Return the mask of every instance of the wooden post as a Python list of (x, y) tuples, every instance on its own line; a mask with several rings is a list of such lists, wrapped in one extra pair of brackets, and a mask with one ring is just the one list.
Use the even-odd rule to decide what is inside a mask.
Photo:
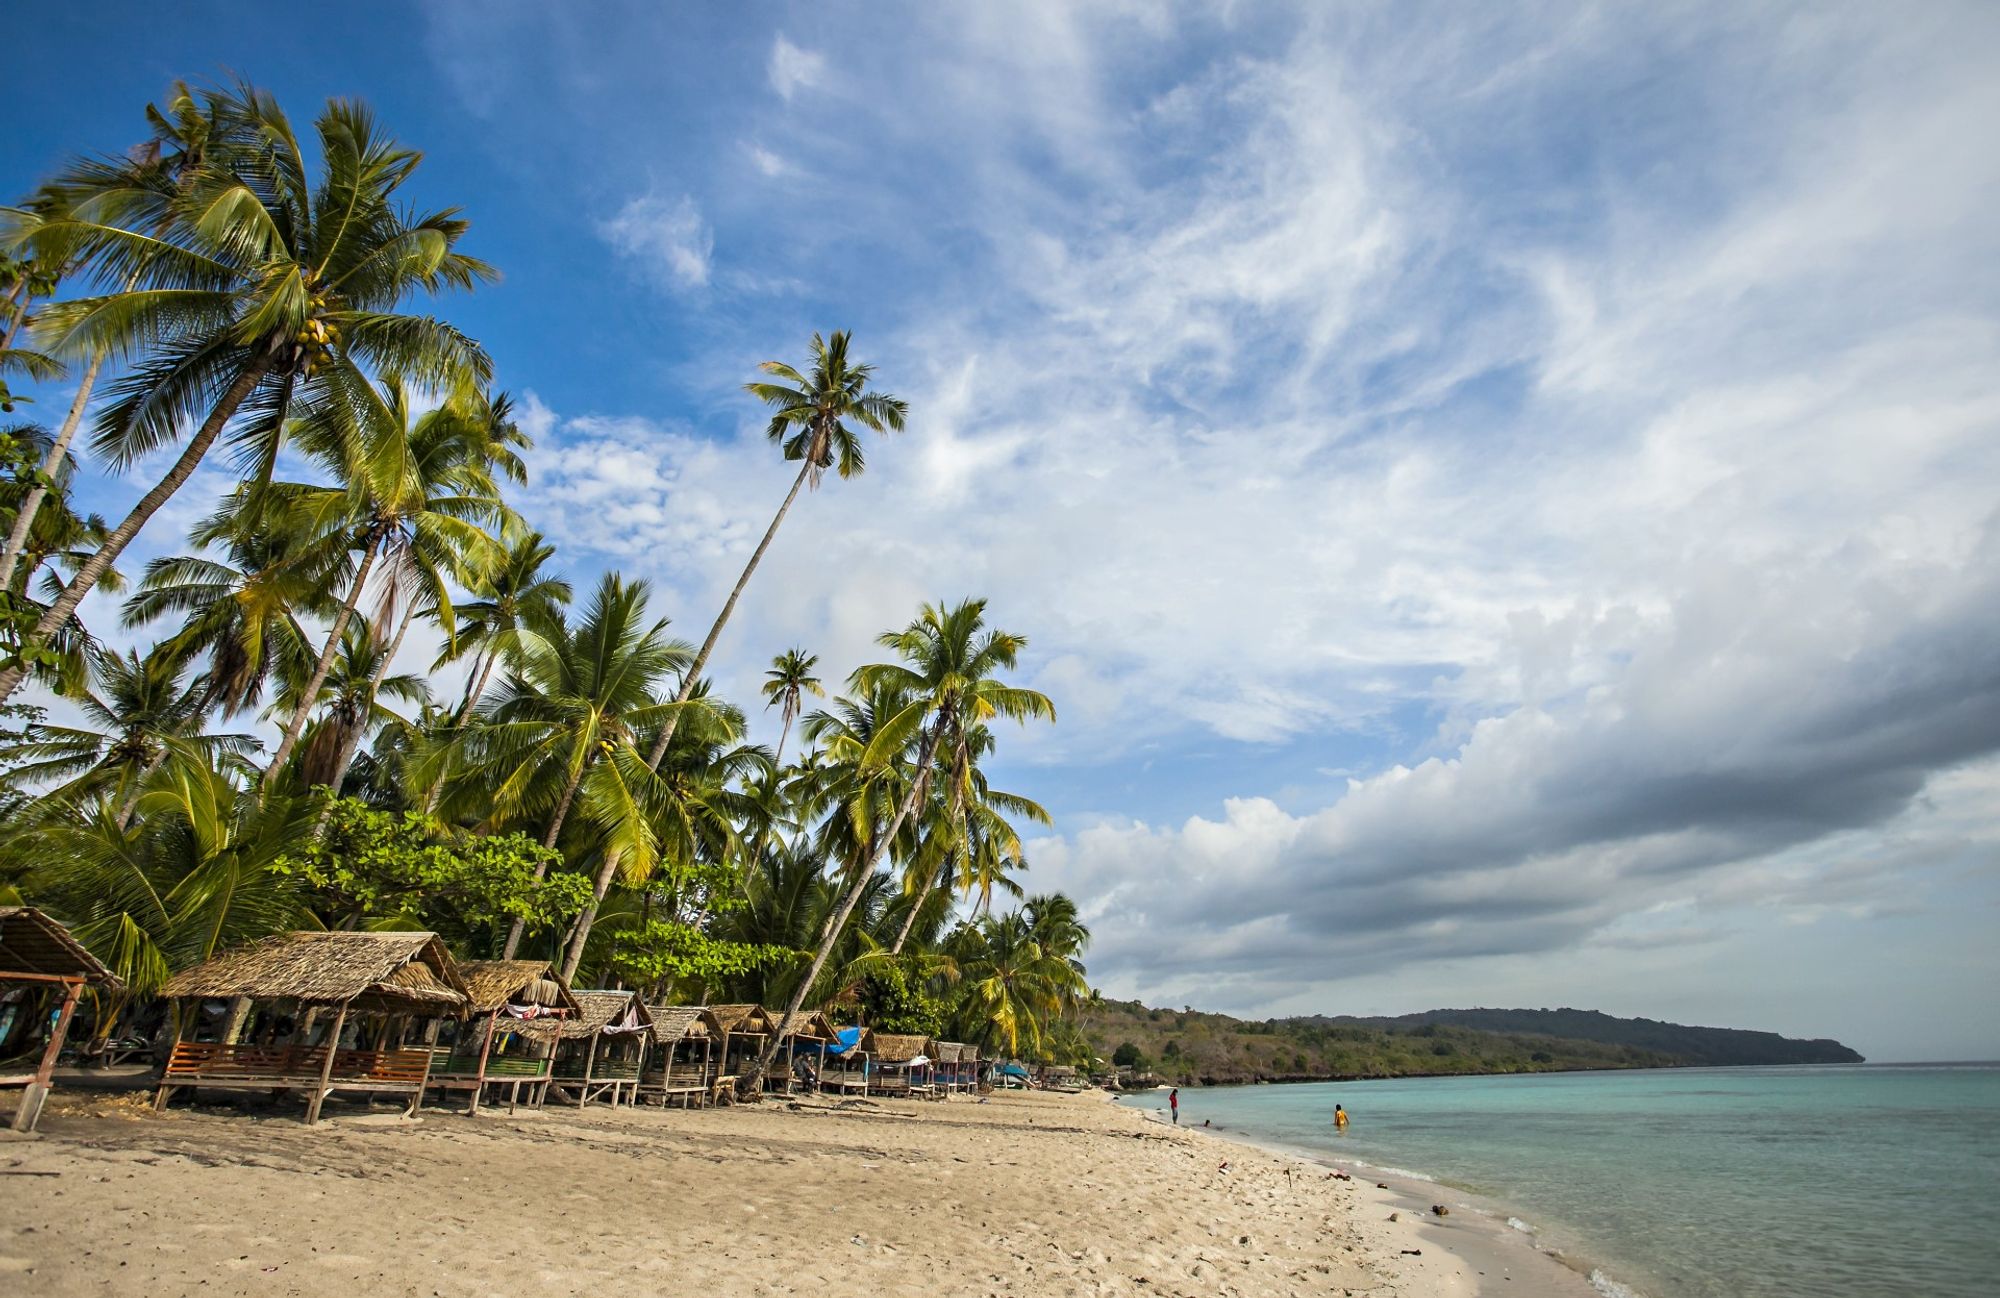
[(480, 1107), (490, 1051), (499, 1012), (499, 1010), (489, 1015), (478, 1064), (476, 1081), (468, 1111), (468, 1116), (476, 1115)]
[(306, 1119), (307, 1125), (314, 1125), (318, 1120), (322, 1103), (325, 1098), (343, 1030), (348, 1008), (347, 1003), (341, 1003), (329, 1037), (327, 1053), (322, 1069), (318, 1085), (309, 1101)]
[(602, 1036), (600, 1032), (592, 1035), (587, 1051), (582, 1080), (578, 1095), (578, 1105), (579, 1109), (587, 1103), (591, 1094), (591, 1087), (594, 1071), (594, 1060), (598, 1043)]
[(643, 1074), (648, 1047), (652, 1033), (650, 1028), (640, 1035), (640, 1039), (637, 1066), (631, 1088), (628, 1094), (627, 1107), (636, 1107), (638, 1093)]
[(27, 1085), (12, 1124), (15, 1131), (31, 1133), (35, 1130), (50, 1087), (53, 1069), (65, 1038), (83, 985), (80, 981), (65, 981), (62, 1003), (44, 1050), (33, 1081)]

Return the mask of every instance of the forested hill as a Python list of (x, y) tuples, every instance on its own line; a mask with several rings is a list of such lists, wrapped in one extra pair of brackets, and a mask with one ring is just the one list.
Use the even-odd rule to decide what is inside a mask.
[(1345, 1024), (1404, 1030), (1439, 1024), (1497, 1033), (1524, 1034), (1633, 1047), (1673, 1056), (1678, 1063), (1693, 1066), (1860, 1063), (1864, 1056), (1832, 1039), (1791, 1039), (1772, 1032), (1689, 1026), (1643, 1018), (1623, 1019), (1593, 1009), (1437, 1009), (1393, 1018), (1314, 1017), (1291, 1022)]
[(1198, 1011), (1148, 1008), (1139, 1002), (1104, 1002), (1086, 1008), (1081, 1022), (1096, 1055), (1175, 1084), (1476, 1074), (1708, 1065), (1861, 1062), (1860, 1055), (1834, 1041), (1798, 1041), (1763, 1032), (1692, 1027), (1571, 1010), (1443, 1010), (1397, 1018), (1307, 1017), (1252, 1022)]

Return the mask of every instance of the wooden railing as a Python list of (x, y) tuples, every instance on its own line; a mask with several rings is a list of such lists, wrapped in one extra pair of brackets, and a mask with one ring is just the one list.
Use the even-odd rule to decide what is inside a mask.
[[(181, 1041), (175, 1044), (163, 1073), (163, 1081), (189, 1084), (204, 1081), (230, 1081), (287, 1083), (318, 1080), (327, 1063), (327, 1045), (270, 1047)], [(339, 1050), (334, 1053), (329, 1081), (418, 1085), (423, 1081), (431, 1060), (431, 1051), (421, 1048), (385, 1050)]]

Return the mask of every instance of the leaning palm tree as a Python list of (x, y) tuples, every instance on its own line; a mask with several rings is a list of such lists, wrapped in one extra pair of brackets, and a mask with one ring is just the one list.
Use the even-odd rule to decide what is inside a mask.
[[(909, 787), (874, 850), (878, 853), (894, 843), (926, 793), (941, 746), (951, 756), (970, 730), (1002, 715), (1021, 723), (1036, 719), (1055, 720), (1055, 707), (1044, 694), (1004, 682), (996, 673), (1013, 669), (1026, 638), (985, 626), (985, 599), (971, 599), (949, 609), (928, 604), (903, 631), (883, 633), (878, 642), (896, 651), (902, 662), (859, 667), (849, 682), (856, 690), (903, 699), (900, 709), (879, 727), (863, 760), (866, 766), (881, 768), (895, 763), (914, 739), (918, 746)], [(848, 894), (822, 938), (813, 963), (794, 995), (777, 1029), (738, 1087), (753, 1094), (776, 1052), (778, 1040), (792, 1028), (807, 991), (818, 978), (875, 863), (871, 857), (866, 870), (848, 883)]]
[[(365, 106), (333, 100), (316, 121), (321, 156), (317, 179), (286, 116), (269, 95), (246, 87), (207, 96), (221, 114), (243, 123), (244, 146), (208, 154), (191, 182), (167, 195), (150, 189), (60, 211), (35, 224), (31, 242), (39, 252), (82, 265), (117, 287), (132, 279), (137, 287), (63, 302), (42, 310), (33, 334), (55, 356), (139, 356), (96, 421), (95, 450), (121, 468), (193, 431), (165, 475), (138, 501), (46, 610), (28, 638), (30, 650), (51, 639), (141, 529), (189, 478), (227, 428), (249, 464), (253, 483), (268, 483), (285, 429), (299, 404), (324, 405), (358, 384), (361, 364), (389, 368), (434, 388), (488, 375), (491, 365), (478, 345), (443, 322), (397, 311), (411, 293), (471, 286), (493, 274), (484, 264), (453, 250), (467, 223), (452, 210), (410, 215), (397, 207), (398, 192), (418, 167), (420, 155), (384, 135)], [(0, 703), (13, 694), (25, 673), (19, 663), (0, 668)], [(71, 168), (82, 184), (106, 166), (87, 163)]]
[(390, 674), (387, 669), (391, 653), (366, 622), (354, 622), (348, 626), (332, 668), (323, 678), (317, 698), (309, 703), (282, 693), (276, 705), (295, 714), (317, 710), (318, 719), (299, 748), (301, 781), (307, 787), (326, 785), (337, 796), (354, 754), (367, 735), (386, 725), (407, 725), (406, 718), (382, 702), (386, 699), (421, 707), (430, 697), (424, 678), (406, 673)]
[[(858, 476), (866, 465), (860, 441), (848, 421), (884, 434), (902, 429), (908, 405), (896, 397), (868, 390), (874, 367), (849, 362), (849, 333), (837, 330), (826, 341), (816, 332), (811, 341), (813, 359), (808, 376), (777, 360), (761, 363), (760, 369), (782, 382), (752, 382), (745, 389), (775, 408), (766, 431), (771, 442), (782, 447), (783, 459), (802, 463), (791, 488), (741, 574), (685, 675), (676, 702), (686, 703), (742, 593), (803, 486), (817, 487), (827, 469), (833, 468), (842, 479)], [(647, 759), (656, 769), (672, 741), (677, 719), (671, 715)]]
[(792, 724), (799, 714), (804, 694), (824, 699), (825, 691), (820, 680), (812, 674), (818, 660), (817, 656), (805, 653), (802, 649), (794, 648), (774, 658), (760, 691), (767, 701), (766, 707), (779, 706), (781, 715), (781, 735), (773, 760), (781, 766), (783, 750)]
[[(617, 821), (624, 837), (609, 850), (642, 855), (656, 845), (631, 783), (646, 764), (634, 748), (634, 736), (661, 722), (670, 708), (653, 691), (664, 678), (687, 667), (689, 647), (665, 635), (666, 619), (646, 621), (649, 586), (606, 573), (580, 620), (572, 626), (537, 624), (517, 667), (480, 709), (477, 721), (420, 761), (415, 782), (427, 785), (448, 762), (456, 774), (439, 810), (447, 817), (478, 812), (484, 825), (544, 823), (543, 846), (554, 849), (587, 780), (593, 782), (591, 798), (599, 823), (613, 819), (613, 808), (629, 803), (634, 813)], [(502, 956), (511, 960), (519, 947), (524, 925), (513, 925)]]

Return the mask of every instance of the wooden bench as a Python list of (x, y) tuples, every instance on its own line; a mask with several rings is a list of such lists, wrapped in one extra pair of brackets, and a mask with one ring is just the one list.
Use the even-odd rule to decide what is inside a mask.
[(316, 1122), (324, 1097), (337, 1091), (410, 1095), (406, 1116), (415, 1116), (429, 1077), (434, 1054), (427, 1048), (331, 1051), (327, 1045), (269, 1047), (181, 1041), (175, 1044), (164, 1067), (154, 1108), (163, 1111), (173, 1092), (183, 1088), (254, 1090), (303, 1090), (308, 1092), (307, 1122)]
[[(507, 1088), (509, 1113), (516, 1112), (523, 1087), (528, 1088), (531, 1106), (539, 1107), (546, 1084), (552, 1076), (547, 1058), (488, 1054), (486, 1061), (483, 1087), (479, 1076), (480, 1060), (478, 1053), (454, 1053), (454, 1047), (433, 1047), (433, 1067), (425, 1087), (445, 1092), (458, 1091), (482, 1092), (485, 1087)], [(468, 1111), (476, 1113), (482, 1096), (476, 1093)]]

